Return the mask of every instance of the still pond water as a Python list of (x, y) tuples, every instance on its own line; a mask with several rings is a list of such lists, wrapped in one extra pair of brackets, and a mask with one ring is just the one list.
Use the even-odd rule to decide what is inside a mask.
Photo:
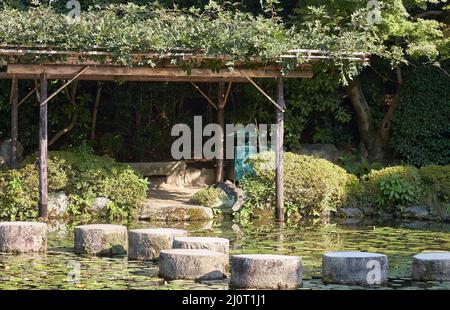
[[(251, 253), (273, 253), (302, 256), (303, 265), (303, 290), (315, 289), (363, 289), (359, 287), (350, 287), (339, 285), (323, 285), (320, 278), (321, 272), (321, 255), (327, 251), (344, 250), (354, 250), (376, 252), (387, 254), (389, 261), (389, 285), (373, 289), (450, 289), (450, 283), (427, 282), (427, 283), (414, 282), (410, 279), (412, 256), (423, 251), (450, 251), (450, 224), (405, 223), (350, 225), (341, 224), (307, 223), (286, 225), (259, 223), (241, 225), (228, 221), (212, 222), (163, 225), (142, 222), (122, 223), (131, 228), (143, 228), (159, 226), (183, 228), (188, 230), (191, 236), (216, 236), (230, 239), (230, 254)], [(108, 258), (94, 258), (78, 256), (73, 253), (73, 227), (82, 223), (53, 223), (49, 232), (48, 250), (45, 255), (20, 255), (0, 254), (0, 289), (161, 289), (228, 289), (228, 280), (203, 282), (185, 281), (172, 281), (166, 282), (158, 277), (158, 263), (128, 261), (126, 257)], [(80, 281), (72, 281), (73, 277)]]

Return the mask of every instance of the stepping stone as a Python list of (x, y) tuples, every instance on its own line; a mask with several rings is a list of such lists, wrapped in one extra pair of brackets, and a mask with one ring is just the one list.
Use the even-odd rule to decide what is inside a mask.
[(324, 254), (323, 257), (323, 269), (322, 278), (324, 283), (329, 283), (349, 285), (358, 285), (365, 286), (385, 284), (388, 279), (388, 261), (387, 256), (382, 254), (353, 251), (338, 251)]
[(301, 257), (295, 256), (276, 255), (256, 254), (250, 254), (248, 255), (233, 255), (231, 258), (231, 277), (230, 286), (234, 288), (273, 289), (291, 289), (300, 287), (302, 284), (302, 264)]
[(229, 253), (229, 240), (224, 238), (212, 237), (175, 237), (173, 243), (173, 248), (186, 249), (205, 249), (222, 253), (228, 255)]
[(201, 249), (172, 249), (170, 250), (162, 250), (159, 259), (159, 271), (160, 277), (170, 280), (182, 279), (193, 280), (216, 280), (225, 278), (227, 255), (213, 251)]
[(144, 229), (130, 230), (128, 233), (129, 244), (128, 255), (129, 259), (136, 260), (153, 260), (158, 259), (161, 250), (172, 249), (173, 241), (174, 237), (183, 237), (187, 236), (187, 231), (180, 229), (159, 228), (157, 229)]
[(450, 252), (432, 252), (428, 253), (424, 253), (418, 254), (413, 257), (412, 270), (412, 276), (414, 280), (419, 281), (450, 281)]
[(128, 249), (128, 239), (127, 228), (121, 225), (99, 224), (93, 224), (89, 225), (84, 225), (75, 227), (75, 254), (85, 254), (95, 256), (110, 256), (126, 254)]
[(47, 247), (47, 224), (36, 222), (0, 222), (0, 252), (11, 253), (30, 253), (45, 252)]

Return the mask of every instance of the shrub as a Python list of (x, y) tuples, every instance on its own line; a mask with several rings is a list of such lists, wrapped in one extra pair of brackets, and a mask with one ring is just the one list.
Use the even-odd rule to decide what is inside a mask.
[(424, 184), (417, 168), (410, 166), (394, 166), (378, 170), (373, 170), (367, 175), (362, 178), (362, 183), (365, 192), (368, 197), (368, 202), (386, 208), (395, 208), (400, 206), (404, 206), (419, 201), (424, 190)]
[(38, 186), (39, 182), (37, 172), (33, 165), (28, 165), (19, 170), (8, 170), (0, 173), (0, 218), (8, 218), (14, 220), (17, 218), (21, 219), (34, 218), (38, 216), (38, 210), (39, 190)]
[[(347, 202), (353, 186), (357, 183), (357, 178), (347, 172), (342, 168), (326, 160), (311, 156), (299, 155), (291, 153), (284, 153), (284, 189), (285, 203), (288, 213), (294, 212), (304, 216), (318, 216), (322, 214), (326, 211), (334, 210)], [(259, 154), (248, 159), (247, 162), (252, 166), (254, 173), (245, 177), (241, 185), (245, 191), (247, 199), (246, 198), (245, 208), (252, 208), (256, 207), (263, 208), (273, 208), (275, 199), (275, 184), (274, 153), (269, 152)]]
[[(48, 159), (49, 192), (64, 191), (69, 197), (69, 209), (74, 214), (87, 211), (96, 197), (106, 197), (112, 201), (112, 205), (108, 206), (108, 216), (120, 215), (125, 216), (131, 216), (141, 201), (146, 198), (146, 194), (148, 187), (148, 182), (140, 177), (131, 167), (118, 163), (111, 159), (85, 153), (59, 152), (50, 152)], [(0, 173), (0, 188), (2, 193), (0, 197), (0, 217), (15, 218), (21, 218), (36, 217), (39, 196), (38, 191), (38, 165), (35, 155), (26, 159), (22, 168), (16, 171), (11, 170)]]
[(224, 193), (221, 189), (217, 188), (209, 187), (204, 189), (203, 189), (194, 194), (194, 195), (191, 199), (192, 202), (206, 207), (214, 207), (220, 204), (221, 204), (222, 199), (226, 198)]
[(450, 165), (442, 166), (431, 165), (422, 167), (419, 171), (422, 178), (426, 185), (432, 188), (436, 192), (438, 199), (444, 202), (448, 203), (450, 200)]

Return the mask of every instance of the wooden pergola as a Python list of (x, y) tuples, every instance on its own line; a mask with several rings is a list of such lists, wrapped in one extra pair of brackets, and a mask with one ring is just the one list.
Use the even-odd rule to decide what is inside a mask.
[[(3, 64), (7, 71), (0, 71), (0, 79), (11, 79), (11, 135), (13, 159), (13, 168), (17, 168), (18, 118), (18, 106), (36, 92), (39, 92), (40, 113), (39, 124), (39, 213), (42, 218), (47, 218), (48, 190), (47, 161), (48, 153), (48, 102), (75, 80), (118, 81), (189, 82), (217, 111), (217, 121), (224, 130), (224, 110), (232, 83), (250, 83), (274, 105), (277, 133), (275, 150), (276, 180), (276, 219), (284, 222), (283, 171), (283, 148), (285, 103), (283, 79), (288, 78), (313, 78), (313, 65), (318, 61), (335, 57), (328, 52), (316, 50), (295, 50), (289, 51), (276, 60), (270, 61), (255, 58), (243, 63), (235, 63), (232, 70), (225, 67), (215, 70), (203, 67), (204, 62), (214, 60), (224, 63), (230, 58), (225, 56), (206, 56), (197, 50), (175, 49), (165, 54), (153, 52), (132, 54), (132, 60), (135, 66), (125, 66), (114, 63), (112, 54), (99, 48), (88, 51), (69, 51), (46, 47), (0, 46), (0, 58), (8, 60)], [(253, 80), (262, 78), (277, 79), (277, 98), (274, 99)], [(218, 101), (216, 103), (206, 95), (196, 83), (218, 83), (219, 87)], [(34, 89), (19, 102), (19, 80), (39, 80)], [(222, 133), (220, 155), (216, 167), (216, 182), (222, 181), (224, 176), (223, 145), (224, 138)], [(297, 61), (302, 59), (295, 69), (284, 75), (280, 60)], [(48, 80), (62, 80), (66, 81), (57, 91), (50, 95), (48, 93)], [(346, 60), (362, 62), (367, 60), (366, 53), (350, 53), (344, 56)], [(188, 72), (174, 59), (195, 64)], [(152, 60), (155, 65), (151, 67), (140, 65), (143, 60)], [(103, 61), (94, 60), (99, 58)]]

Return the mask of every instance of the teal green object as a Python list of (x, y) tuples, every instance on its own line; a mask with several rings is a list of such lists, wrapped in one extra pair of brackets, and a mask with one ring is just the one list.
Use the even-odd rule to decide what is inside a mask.
[(245, 160), (252, 155), (257, 153), (257, 145), (250, 145), (250, 137), (254, 137), (257, 136), (256, 133), (250, 132), (243, 130), (239, 130), (241, 131), (236, 132), (236, 136), (246, 134), (245, 145), (235, 146), (235, 154), (234, 177), (235, 181), (240, 181), (245, 174), (252, 174), (253, 172), (251, 165), (245, 163)]

